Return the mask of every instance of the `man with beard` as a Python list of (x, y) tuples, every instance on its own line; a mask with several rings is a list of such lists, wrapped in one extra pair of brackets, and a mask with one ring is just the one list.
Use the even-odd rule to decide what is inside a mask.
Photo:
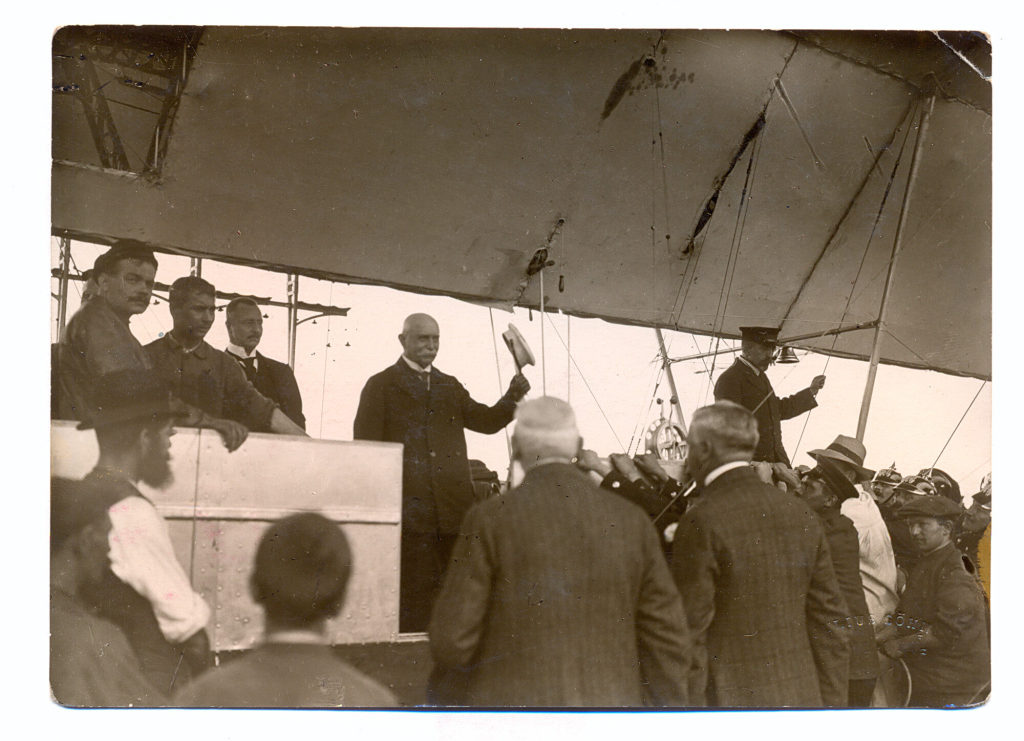
[(161, 693), (168, 694), (207, 666), (209, 659), (209, 643), (205, 628), (211, 610), (193, 588), (174, 552), (165, 521), (136, 485), (140, 481), (159, 489), (170, 483), (170, 439), (174, 432), (169, 392), (152, 371), (126, 370), (102, 376), (96, 386), (97, 411), (90, 422), (80, 423), (79, 429), (94, 428), (100, 452), (96, 466), (82, 483), (108, 504), (110, 521), (110, 567), (102, 583), (89, 591), (89, 599), (104, 617), (121, 627), (140, 660), (144, 673)]
[(259, 306), (253, 298), (242, 297), (231, 300), (225, 310), (225, 322), (230, 342), (224, 351), (239, 363), (246, 377), (259, 392), (279, 405), (281, 411), (300, 427), (305, 428), (305, 418), (302, 411), (302, 399), (293, 370), (286, 364), (270, 358), (257, 351), (263, 332), (263, 317)]
[(109, 533), (111, 525), (105, 501), (91, 492), (79, 482), (56, 478), (51, 480), (50, 519), (50, 684), (53, 697), (62, 705), (76, 707), (116, 707), (162, 705), (163, 699), (144, 676), (136, 656), (123, 633), (112, 623), (95, 615), (82, 598), (82, 592), (103, 579), (109, 568)]
[(216, 290), (212, 284), (196, 276), (187, 276), (175, 280), (169, 291), (169, 306), (174, 326), (170, 332), (145, 346), (145, 351), (153, 366), (178, 398), (212, 416), (226, 418), (245, 427), (244, 436), (251, 430), (283, 434), (306, 436), (305, 431), (285, 416), (275, 403), (258, 392), (246, 378), (238, 363), (227, 354), (214, 348), (203, 340), (214, 322)]
[(816, 395), (825, 384), (825, 375), (816, 376), (809, 387), (789, 397), (778, 399), (765, 373), (774, 360), (778, 329), (765, 327), (739, 327), (742, 337), (742, 353), (718, 379), (714, 389), (715, 401), (732, 401), (749, 410), (757, 421), (759, 439), (752, 460), (784, 465), (788, 469), (791, 464), (782, 442), (781, 421), (795, 417), (817, 406)]

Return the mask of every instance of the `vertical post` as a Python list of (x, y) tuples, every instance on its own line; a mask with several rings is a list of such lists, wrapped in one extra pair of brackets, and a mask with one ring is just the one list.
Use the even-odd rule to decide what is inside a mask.
[(545, 303), (544, 288), (544, 271), (542, 267), (539, 273), (540, 279), (540, 313), (541, 335), (541, 355), (542, 377), (542, 395), (546, 395), (546, 357), (545, 334), (544, 325), (545, 327), (545, 314), (544, 307)]
[(60, 239), (61, 273), (60, 273), (58, 295), (58, 327), (57, 336), (58, 342), (62, 341), (65, 330), (69, 284), (70, 258), (70, 238), (63, 235)]
[(190, 260), (190, 275), (194, 277), (202, 277), (202, 262), (201, 258), (192, 257)]
[(662, 331), (658, 326), (655, 330), (658, 342), (663, 365), (669, 384), (672, 397), (672, 403), (678, 419), (680, 427), (684, 435), (686, 434), (686, 428), (685, 423), (670, 361), (669, 361)]
[(298, 295), (298, 286), (299, 276), (296, 274), (288, 274), (287, 290), (288, 294), (288, 364), (294, 371), (297, 329)]
[(891, 257), (881, 299), (878, 322), (875, 327), (867, 380), (859, 416), (856, 436), (859, 441), (863, 442), (880, 356), (881, 336), (884, 329), (890, 290), (894, 279), (896, 262), (902, 245), (902, 238), (906, 222), (910, 197), (917, 177), (921, 153), (926, 135), (930, 115), (934, 106), (935, 94), (929, 96), (921, 111), (917, 136), (908, 175), (907, 186), (902, 203), (895, 235)]

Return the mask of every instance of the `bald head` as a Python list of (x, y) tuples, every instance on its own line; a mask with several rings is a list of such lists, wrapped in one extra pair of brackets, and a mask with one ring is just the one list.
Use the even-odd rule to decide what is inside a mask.
[(434, 318), (424, 313), (417, 313), (408, 316), (405, 320), (399, 339), (402, 346), (404, 356), (425, 368), (431, 364), (436, 356), (439, 348), (439, 326)]
[(567, 461), (577, 454), (582, 442), (577, 426), (574, 412), (569, 404), (559, 399), (545, 396), (522, 403), (517, 409), (515, 416), (516, 424), (512, 436), (513, 454), (526, 471), (543, 459), (562, 459)]

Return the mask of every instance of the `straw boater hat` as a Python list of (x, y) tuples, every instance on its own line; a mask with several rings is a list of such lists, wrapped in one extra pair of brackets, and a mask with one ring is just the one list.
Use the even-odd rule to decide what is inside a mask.
[(863, 466), (866, 450), (863, 444), (855, 438), (839, 434), (834, 441), (826, 449), (815, 449), (807, 453), (818, 462), (825, 458), (852, 466), (857, 472), (857, 483), (871, 480), (876, 472)]

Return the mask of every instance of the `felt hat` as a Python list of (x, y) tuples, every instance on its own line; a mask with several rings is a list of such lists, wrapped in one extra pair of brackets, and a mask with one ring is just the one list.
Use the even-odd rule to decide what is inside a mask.
[(834, 441), (825, 449), (817, 449), (809, 451), (808, 454), (817, 461), (826, 458), (851, 466), (857, 471), (857, 482), (869, 481), (875, 475), (875, 471), (865, 468), (863, 464), (866, 454), (866, 450), (863, 444), (855, 438), (839, 434)]
[(95, 408), (95, 414), (78, 425), (78, 429), (83, 430), (109, 426), (140, 419), (181, 416), (181, 413), (172, 408), (170, 392), (167, 386), (151, 369), (126, 369), (105, 374), (98, 379), (93, 397)]
[(836, 464), (825, 458), (818, 460), (816, 468), (812, 469), (811, 473), (818, 473), (834, 494), (838, 497), (840, 502), (853, 498), (859, 497), (856, 487), (849, 481)]
[(501, 334), (509, 350), (513, 356), (517, 369), (521, 371), (526, 365), (535, 365), (535, 359), (533, 354), (526, 341), (514, 325), (510, 323), (507, 331)]
[(776, 344), (779, 332), (779, 328), (763, 327), (738, 327), (743, 339), (753, 341), (762, 344), (774, 346)]
[(144, 243), (134, 240), (125, 239), (118, 241), (106, 252), (97, 257), (94, 262), (93, 269), (95, 276), (111, 272), (118, 261), (125, 259), (134, 259), (150, 263), (157, 269), (158, 263), (152, 250)]
[(927, 517), (947, 519), (954, 519), (963, 514), (963, 509), (945, 497), (939, 496), (922, 496), (914, 499), (903, 506), (898, 513), (898, 518), (905, 519), (915, 517)]

